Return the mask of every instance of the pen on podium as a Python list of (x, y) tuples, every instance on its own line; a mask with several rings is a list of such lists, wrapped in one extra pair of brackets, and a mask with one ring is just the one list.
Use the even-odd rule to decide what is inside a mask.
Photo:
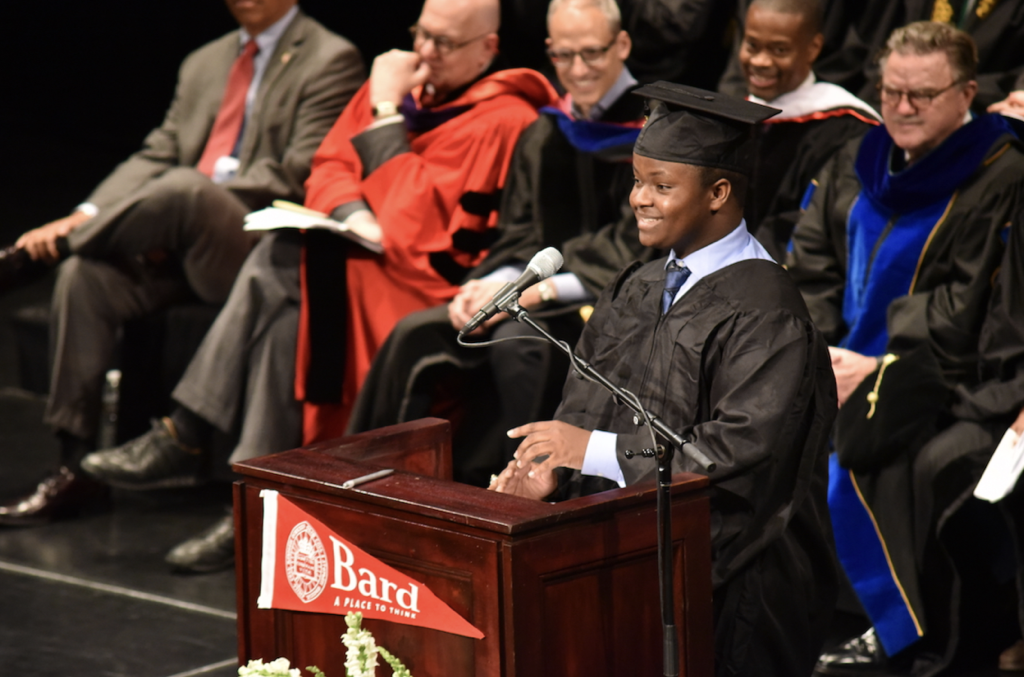
[(394, 469), (384, 469), (360, 477), (354, 478), (345, 482), (341, 485), (343, 489), (351, 489), (359, 485), (385, 477), (391, 475), (394, 471)]

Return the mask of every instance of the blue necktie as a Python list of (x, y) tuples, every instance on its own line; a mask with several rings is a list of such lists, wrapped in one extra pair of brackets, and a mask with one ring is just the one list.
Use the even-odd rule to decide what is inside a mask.
[(672, 260), (666, 268), (666, 278), (662, 301), (662, 314), (665, 314), (671, 306), (675, 297), (679, 290), (690, 276), (692, 272), (684, 265), (679, 265), (678, 261)]

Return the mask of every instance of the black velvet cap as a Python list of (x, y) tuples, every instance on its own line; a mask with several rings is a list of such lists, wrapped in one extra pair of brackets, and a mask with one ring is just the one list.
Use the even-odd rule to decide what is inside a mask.
[(660, 81), (636, 89), (631, 93), (647, 98), (648, 118), (633, 148), (636, 154), (654, 159), (685, 164), (714, 167), (750, 175), (753, 168), (752, 126), (779, 113), (779, 110), (722, 94), (664, 81)]

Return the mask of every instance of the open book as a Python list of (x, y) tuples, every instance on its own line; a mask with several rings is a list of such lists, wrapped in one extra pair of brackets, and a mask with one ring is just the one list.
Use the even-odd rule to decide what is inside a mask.
[(1012, 492), (1024, 467), (1024, 436), (1017, 434), (1012, 428), (1007, 430), (992, 456), (974, 492), (975, 497), (991, 502), (995, 502), (1003, 498)]
[(383, 252), (382, 235), (379, 227), (370, 227), (363, 224), (352, 226), (332, 219), (327, 215), (284, 200), (274, 200), (273, 206), (250, 213), (245, 218), (244, 231), (260, 231), (287, 228), (310, 229), (324, 229), (334, 232), (355, 242), (372, 252), (379, 254)]

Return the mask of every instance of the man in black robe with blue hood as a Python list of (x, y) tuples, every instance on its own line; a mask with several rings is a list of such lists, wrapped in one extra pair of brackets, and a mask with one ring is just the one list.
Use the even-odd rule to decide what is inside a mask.
[[(1004, 319), (1024, 316), (1018, 289), (994, 295), (1004, 279), (1019, 279), (1020, 260), (1007, 245), (1019, 242), (1024, 198), (1024, 155), (1006, 120), (998, 115), (969, 115), (976, 90), (977, 51), (969, 35), (940, 22), (917, 22), (893, 32), (883, 57), (880, 90), (884, 125), (844, 148), (819, 175), (811, 204), (796, 226), (788, 266), (817, 325), (829, 341), (841, 408), (834, 437), (838, 453), (831, 460), (829, 498), (838, 556), (873, 626), (868, 633), (823, 656), (818, 670), (828, 675), (885, 668), (889, 658), (918, 675), (934, 674), (949, 664), (957, 650), (962, 582), (974, 585), (977, 575), (961, 581), (957, 559), (972, 549), (952, 537), (978, 475), (963, 471), (963, 460), (991, 455), (993, 430), (1012, 423), (1024, 399), (1019, 380), (1014, 382), (1020, 351), (1010, 345), (1002, 356), (984, 355), (992, 349), (984, 336), (1006, 336)], [(984, 518), (975, 529), (994, 525)]]

